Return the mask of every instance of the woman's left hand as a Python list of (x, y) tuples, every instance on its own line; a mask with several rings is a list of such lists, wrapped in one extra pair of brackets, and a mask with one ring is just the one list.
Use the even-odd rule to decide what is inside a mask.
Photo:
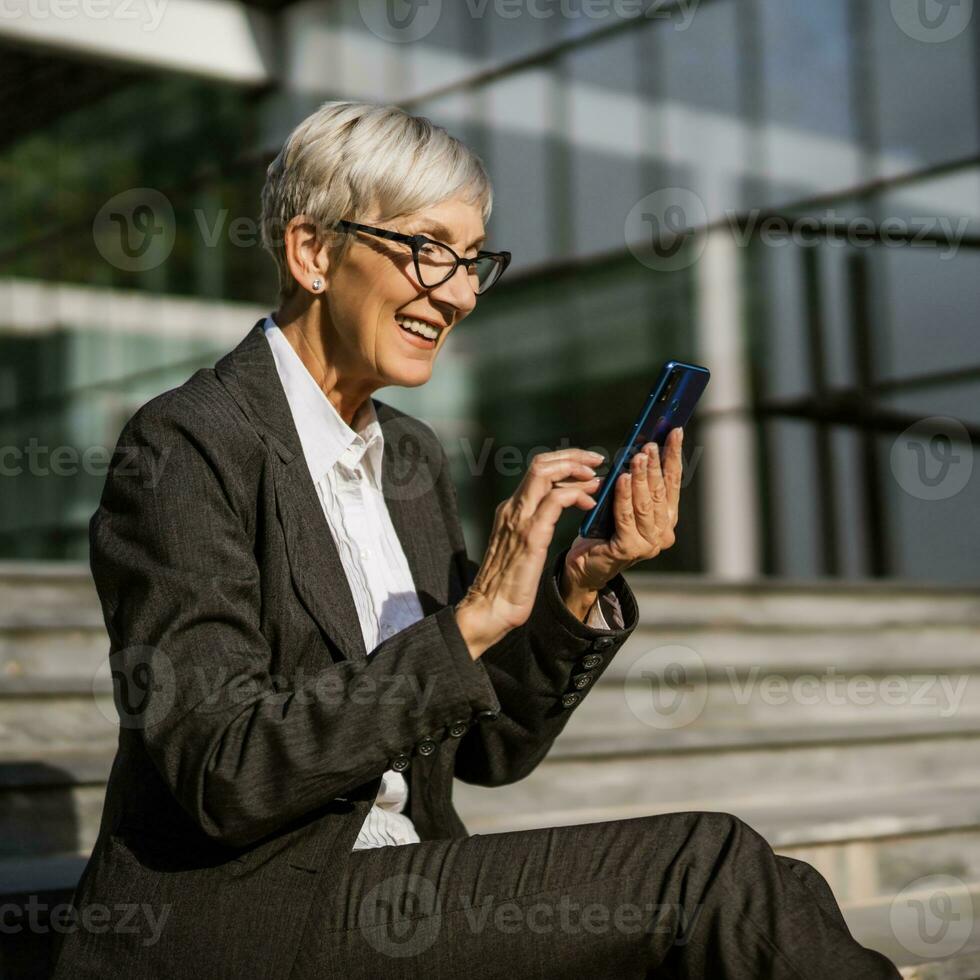
[(599, 591), (620, 572), (638, 562), (652, 558), (675, 543), (674, 529), (677, 523), (682, 466), (681, 447), (683, 437), (682, 428), (671, 430), (665, 446), (665, 460), (661, 466), (657, 444), (648, 442), (631, 460), (630, 472), (620, 474), (614, 493), (615, 532), (610, 540), (576, 537), (566, 556), (563, 579), (569, 589), (580, 592)]

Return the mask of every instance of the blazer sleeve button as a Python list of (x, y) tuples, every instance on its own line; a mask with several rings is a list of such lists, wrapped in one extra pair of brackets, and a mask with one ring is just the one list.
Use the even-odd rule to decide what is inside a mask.
[(613, 645), (614, 639), (608, 636), (601, 636), (592, 641), (592, 649), (598, 651), (607, 649)]
[(449, 735), (458, 738), (465, 734), (468, 729), (468, 723), (464, 720), (460, 719), (453, 722), (449, 729)]
[(425, 756), (431, 755), (436, 750), (436, 742), (430, 737), (425, 737), (418, 742), (416, 748), (419, 754)]
[(602, 663), (602, 657), (598, 654), (592, 654), (588, 654), (582, 658), (581, 664), (584, 669), (591, 669)]
[(391, 760), (390, 768), (397, 772), (401, 772), (408, 768), (410, 763), (410, 758), (404, 754), (399, 754)]
[(593, 677), (592, 673), (586, 673), (575, 676), (573, 679), (573, 685), (576, 689), (581, 690), (589, 685)]
[(487, 721), (492, 721), (497, 720), (499, 716), (497, 712), (490, 709), (486, 709), (477, 712), (476, 717), (479, 722)]
[(563, 694), (561, 701), (562, 706), (567, 708), (576, 705), (581, 699), (581, 694), (573, 692)]

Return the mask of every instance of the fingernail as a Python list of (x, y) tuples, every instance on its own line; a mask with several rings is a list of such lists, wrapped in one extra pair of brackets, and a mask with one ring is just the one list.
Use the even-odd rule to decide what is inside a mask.
[(596, 471), (591, 467), (585, 464), (583, 464), (584, 468), (594, 477), (596, 475)]
[(599, 461), (605, 460), (605, 456), (601, 453), (593, 451), (587, 451), (588, 455), (589, 455)]

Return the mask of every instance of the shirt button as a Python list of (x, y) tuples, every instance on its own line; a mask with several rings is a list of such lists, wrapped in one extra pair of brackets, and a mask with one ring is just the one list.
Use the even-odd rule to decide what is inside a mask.
[(353, 470), (353, 474), (355, 478), (359, 480), (362, 478), (363, 473), (362, 468), (358, 467)]
[(370, 549), (366, 548), (362, 548), (360, 551), (360, 559), (365, 560), (370, 559), (371, 553)]

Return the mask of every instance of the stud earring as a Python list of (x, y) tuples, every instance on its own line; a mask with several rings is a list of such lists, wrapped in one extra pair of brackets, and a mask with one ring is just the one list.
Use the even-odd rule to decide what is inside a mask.
[(322, 286), (323, 284), (321, 279), (318, 278), (313, 280), (312, 285), (311, 283), (313, 291), (318, 291)]

